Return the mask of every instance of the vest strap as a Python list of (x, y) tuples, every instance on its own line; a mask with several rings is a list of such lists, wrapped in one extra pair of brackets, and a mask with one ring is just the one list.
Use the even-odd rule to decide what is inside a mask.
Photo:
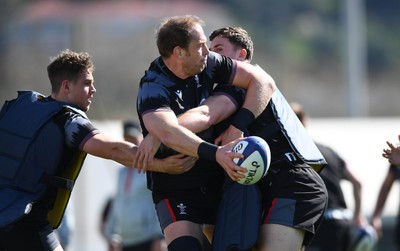
[(41, 177), (40, 182), (41, 182), (49, 186), (66, 189), (67, 190), (72, 190), (74, 186), (75, 182), (74, 180), (63, 178), (62, 177), (45, 174)]

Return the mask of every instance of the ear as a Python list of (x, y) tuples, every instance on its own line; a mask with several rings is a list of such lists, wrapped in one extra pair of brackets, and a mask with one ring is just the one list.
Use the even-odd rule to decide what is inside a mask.
[(175, 57), (181, 58), (183, 54), (182, 50), (183, 50), (180, 46), (176, 46), (173, 50), (173, 53), (177, 56)]
[(247, 52), (245, 49), (240, 49), (239, 51), (238, 60), (240, 61), (244, 61), (246, 60)]
[(60, 91), (67, 92), (69, 92), (70, 86), (70, 82), (67, 80), (63, 80), (61, 83)]

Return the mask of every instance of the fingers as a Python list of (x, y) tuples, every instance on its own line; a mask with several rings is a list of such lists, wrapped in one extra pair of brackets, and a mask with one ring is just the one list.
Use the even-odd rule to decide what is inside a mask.
[(245, 177), (244, 173), (248, 172), (246, 171), (248, 170), (244, 168), (244, 169), (238, 166), (234, 165), (234, 167), (227, 167), (229, 168), (224, 170), (226, 170), (228, 175), (233, 181), (237, 181)]
[(138, 151), (136, 153), (136, 157), (133, 162), (133, 167), (136, 167), (138, 171), (138, 173), (141, 173), (141, 169), (142, 167), (141, 163), (143, 163), (143, 160), (144, 156), (141, 151), (140, 152), (138, 148)]
[(387, 144), (391, 149), (391, 150), (395, 150), (396, 147), (390, 142), (388, 141), (386, 142)]
[(227, 173), (232, 180), (237, 181), (240, 179), (244, 178), (246, 176), (244, 175), (247, 171), (247, 169), (239, 166), (235, 164), (232, 160), (232, 159), (237, 158), (242, 158), (244, 157), (242, 154), (230, 152), (228, 155), (229, 156), (229, 160), (228, 165), (224, 168)]
[(220, 144), (221, 146), (222, 140), (222, 136), (221, 135), (219, 136), (215, 139), (214, 144), (219, 146)]

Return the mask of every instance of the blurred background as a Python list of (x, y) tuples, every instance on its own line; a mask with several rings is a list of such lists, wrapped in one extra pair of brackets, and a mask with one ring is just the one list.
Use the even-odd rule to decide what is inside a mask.
[[(194, 14), (206, 21), (205, 32), (207, 36), (215, 29), (225, 26), (240, 26), (248, 30), (254, 42), (255, 54), (253, 61), (270, 73), (287, 100), (301, 103), (311, 118), (309, 132), (320, 141), (329, 145), (343, 155), (361, 176), (365, 189), (364, 211), (367, 217), (371, 214), (380, 185), (387, 170), (387, 162), (380, 156), (386, 140), (396, 141), (400, 130), (400, 82), (400, 28), (400, 1), (384, 0), (285, 0), (219, 0), (130, 0), (69, 0), (2, 0), (0, 6), (0, 102), (16, 97), (16, 91), (22, 89), (33, 89), (47, 95), (51, 91), (46, 69), (50, 57), (67, 48), (76, 51), (86, 51), (92, 54), (96, 69), (94, 75), (97, 92), (88, 115), (98, 127), (117, 137), (121, 137), (120, 120), (137, 118), (135, 102), (138, 84), (143, 73), (158, 54), (155, 42), (155, 32), (161, 20), (172, 15)], [(76, 219), (74, 237), (70, 250), (106, 250), (97, 227), (102, 206), (115, 188), (117, 164), (89, 156), (72, 199)], [(391, 244), (391, 233), (398, 207), (399, 192), (395, 188), (384, 211), (386, 234), (379, 244), (382, 250), (389, 250), (387, 245)]]

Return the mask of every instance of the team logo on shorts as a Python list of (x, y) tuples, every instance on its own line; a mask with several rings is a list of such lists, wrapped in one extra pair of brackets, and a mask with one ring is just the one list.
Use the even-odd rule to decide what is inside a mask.
[(179, 208), (180, 212), (179, 214), (181, 215), (185, 215), (186, 213), (186, 206), (182, 203), (180, 203), (180, 204), (176, 206)]

